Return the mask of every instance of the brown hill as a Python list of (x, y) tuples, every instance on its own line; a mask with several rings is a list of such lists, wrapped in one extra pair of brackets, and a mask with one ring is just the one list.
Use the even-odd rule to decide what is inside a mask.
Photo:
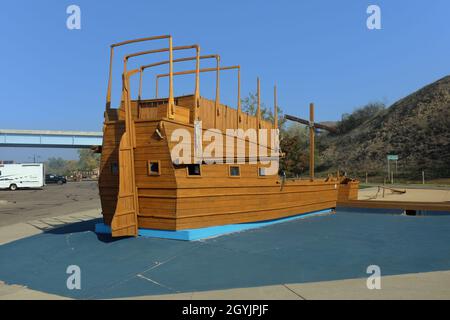
[(319, 170), (325, 171), (339, 168), (353, 174), (361, 174), (367, 171), (372, 174), (383, 174), (386, 170), (387, 162), (386, 158), (388, 154), (397, 154), (399, 158), (399, 172), (406, 177), (413, 178), (420, 176), (422, 169), (426, 171), (428, 177), (450, 177), (450, 76), (447, 76), (398, 101), (390, 107), (379, 112), (368, 120), (343, 134), (323, 136), (323, 140), (319, 142)]

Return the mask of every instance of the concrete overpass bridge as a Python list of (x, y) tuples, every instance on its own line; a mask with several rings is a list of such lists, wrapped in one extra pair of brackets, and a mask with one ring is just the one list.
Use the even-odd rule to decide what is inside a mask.
[(0, 129), (0, 147), (32, 147), (55, 148), (72, 148), (77, 149), (90, 148), (102, 145), (103, 133), (101, 132), (64, 131), (36, 130), (20, 130)]

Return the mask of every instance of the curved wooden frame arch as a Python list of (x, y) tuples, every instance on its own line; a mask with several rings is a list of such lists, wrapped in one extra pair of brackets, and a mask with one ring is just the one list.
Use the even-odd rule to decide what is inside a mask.
[[(181, 46), (173, 47), (171, 41), (169, 48), (163, 48), (145, 51), (138, 52), (126, 55), (124, 58), (124, 75), (127, 71), (127, 64), (129, 59), (135, 57), (144, 55), (170, 51), (169, 66), (170, 64), (169, 71), (170, 76), (169, 89), (169, 98), (167, 112), (167, 116), (170, 120), (174, 118), (174, 102), (173, 79), (173, 51), (179, 50), (196, 49), (197, 54), (196, 55), (197, 64), (196, 73), (196, 93), (199, 88), (199, 62), (200, 46), (196, 44), (187, 46)], [(138, 70), (139, 73), (139, 69), (135, 69)]]
[[(110, 47), (110, 60), (109, 73), (107, 89), (106, 104), (106, 110), (109, 110), (111, 106), (111, 100), (112, 78), (112, 71), (114, 55), (114, 48), (130, 44), (149, 41), (165, 39), (169, 39), (169, 47), (172, 47), (172, 36), (170, 35), (161, 35), (159, 36), (155, 36), (135, 39), (133, 40), (129, 40), (113, 44)], [(169, 72), (172, 74), (173, 72), (173, 68), (170, 68)], [(170, 53), (171, 57), (172, 53)], [(172, 60), (172, 58), (169, 59)]]
[[(237, 69), (238, 95), (237, 93), (238, 99), (237, 106), (238, 116), (238, 120), (237, 126), (242, 122), (241, 111), (240, 87), (240, 68), (239, 64), (234, 66), (228, 66), (222, 67), (218, 66), (215, 68), (206, 68), (198, 70), (200, 73), (207, 72), (212, 72), (216, 71), (218, 75), (218, 71), (232, 70)], [(216, 83), (216, 93), (215, 114), (217, 119), (218, 113), (219, 89), (220, 84), (219, 83), (219, 79), (217, 76)], [(172, 76), (186, 75), (195, 73), (195, 70), (188, 70), (186, 71), (174, 72)], [(167, 72), (166, 74), (159, 74), (155, 76), (156, 87), (158, 87), (159, 78), (170, 76)]]
[[(153, 67), (170, 63), (167, 59), (166, 61), (162, 61), (151, 64), (141, 66), (139, 70), (140, 72), (139, 86), (139, 90), (138, 99), (140, 100), (142, 96), (143, 73), (145, 69)], [(210, 54), (212, 55), (207, 55), (191, 57), (181, 58), (173, 60), (173, 63), (197, 60), (215, 58), (216, 61), (220, 60), (220, 56), (216, 54)], [(194, 114), (194, 119), (197, 119), (197, 109), (199, 106), (200, 89), (199, 74), (196, 80), (195, 101), (195, 106), (196, 106)], [(195, 72), (200, 74), (199, 63), (198, 62), (196, 68)], [(156, 94), (156, 98), (158, 98), (158, 83), (156, 83), (156, 89), (155, 87)]]

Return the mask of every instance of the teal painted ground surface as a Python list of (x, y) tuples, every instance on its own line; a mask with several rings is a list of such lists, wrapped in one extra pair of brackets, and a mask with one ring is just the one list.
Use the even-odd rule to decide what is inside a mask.
[[(379, 265), (383, 275), (388, 275), (445, 270), (450, 270), (450, 216), (431, 216), (413, 217), (385, 214), (365, 214), (354, 212), (340, 212), (335, 215), (315, 216), (200, 241), (190, 242), (139, 237), (114, 240), (108, 236), (95, 235), (94, 226), (98, 220), (71, 225), (42, 234), (0, 246), (0, 279), (8, 284), (24, 285), (32, 289), (74, 298), (110, 298), (259, 286), (287, 283), (300, 283), (366, 277), (366, 270), (369, 265)], [(66, 270), (69, 265), (79, 265), (82, 275), (82, 290), (71, 291), (66, 288)]]

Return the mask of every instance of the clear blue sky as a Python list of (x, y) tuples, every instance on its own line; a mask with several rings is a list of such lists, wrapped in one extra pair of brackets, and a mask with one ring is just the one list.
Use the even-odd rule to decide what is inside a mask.
[[(102, 127), (110, 44), (127, 39), (162, 34), (173, 34), (175, 45), (200, 43), (203, 53), (221, 53), (223, 65), (241, 64), (242, 70), (242, 96), (255, 89), (257, 75), (262, 79), (262, 98), (268, 105), (272, 106), (272, 87), (275, 81), (279, 89), (279, 103), (285, 113), (306, 117), (308, 102), (315, 102), (317, 107), (316, 116), (319, 121), (339, 119), (342, 114), (371, 101), (381, 100), (390, 104), (417, 89), (450, 73), (450, 4), (449, 0), (417, 1), (365, 1), (361, 0), (333, 1), (318, 0), (274, 1), (229, 0), (225, 1), (110, 1), (64, 0), (22, 1), (2, 2), (0, 22), (2, 44), (0, 52), (1, 69), (0, 86), (1, 115), (0, 128), (19, 129), (43, 129), (100, 131)], [(44, 158), (50, 155), (76, 156), (74, 151), (25, 150), (0, 149), (0, 158), (17, 158), (21, 162), (34, 153), (42, 153)], [(222, 101), (235, 107), (236, 84), (233, 72), (222, 77)], [(136, 45), (124, 50), (118, 50), (115, 61), (115, 75), (113, 105), (117, 105), (119, 97), (121, 61), (124, 53), (142, 50), (142, 46)], [(66, 9), (71, 3), (81, 7), (82, 30), (67, 30), (66, 25)], [(380, 5), (382, 14), (382, 30), (368, 30), (366, 26), (368, 4)], [(213, 97), (214, 75), (204, 76), (201, 85), (202, 96)], [(177, 94), (191, 93), (190, 77), (175, 82)], [(144, 81), (147, 97), (154, 93), (151, 71)], [(166, 57), (156, 56), (132, 60), (131, 67)], [(189, 63), (177, 65), (178, 70), (194, 67)], [(153, 47), (164, 47), (166, 42), (154, 42)], [(192, 52), (184, 52), (182, 56), (191, 56)], [(211, 60), (202, 66), (213, 66)], [(153, 72), (166, 72), (163, 67)]]

